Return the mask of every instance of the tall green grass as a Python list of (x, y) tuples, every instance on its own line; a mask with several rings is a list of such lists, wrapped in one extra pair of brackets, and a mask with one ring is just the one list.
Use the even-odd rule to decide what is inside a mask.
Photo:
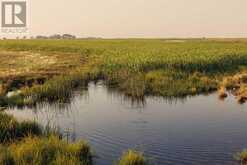
[(55, 77), (45, 82), (44, 84), (40, 85), (35, 85), (30, 88), (26, 88), (22, 90), (23, 95), (23, 99), (28, 103), (32, 104), (41, 101), (49, 101), (47, 102), (53, 101), (66, 102), (71, 97), (73, 90), (74, 89), (81, 86), (86, 86), (90, 80), (96, 79), (94, 78), (97, 77), (97, 70), (90, 69), (86, 67), (84, 67), (73, 71), (69, 73), (58, 76)]
[(14, 141), (19, 140), (29, 135), (37, 136), (41, 136), (43, 132), (42, 133), (42, 129), (37, 123), (28, 121), (20, 122), (16, 121), (13, 117), (8, 115), (4, 113), (0, 113), (0, 143), (8, 143)]
[(7, 165), (20, 165), (33, 164), (37, 165), (50, 164), (56, 165), (65, 164), (91, 165), (93, 161), (92, 158), (92, 153), (90, 147), (86, 142), (82, 141), (75, 143), (69, 143), (63, 140), (59, 139), (58, 135), (51, 131), (48, 132), (39, 126), (37, 123), (28, 121), (18, 122), (11, 116), (4, 113), (0, 113), (0, 164)]
[(0, 164), (7, 165), (25, 165), (29, 164), (36, 165), (45, 165), (43, 164), (52, 165), (59, 165), (63, 164), (74, 165), (92, 165), (92, 154), (90, 148), (88, 144), (82, 141), (76, 143), (72, 143), (68, 144), (68, 143), (59, 139), (55, 136), (51, 136), (46, 138), (30, 137), (25, 138), (23, 141), (16, 143), (11, 144), (9, 147), (2, 147), (0, 155)]
[[(147, 95), (155, 95), (167, 97), (180, 97), (213, 91), (217, 90), (224, 76), (232, 75), (243, 70), (247, 70), (247, 40), (186, 40), (178, 43), (167, 40), (148, 40), (144, 39), (140, 40), (128, 39), (130, 40), (74, 40), (70, 41), (66, 40), (34, 40), (12, 41), (7, 40), (0, 42), (0, 49), (5, 50), (41, 52), (49, 52), (49, 54), (64, 53), (65, 55), (69, 53), (78, 54), (89, 58), (84, 65), (89, 66), (86, 74), (82, 68), (77, 70), (77, 74), (65, 73), (60, 73), (61, 76), (53, 78), (42, 85), (35, 86), (27, 90), (25, 96), (31, 97), (34, 101), (43, 100), (63, 100), (71, 96), (71, 89), (78, 85), (87, 83), (88, 81), (101, 78), (104, 79), (109, 86), (115, 87), (127, 95), (132, 97), (141, 98)], [(12, 102), (22, 103), (21, 100), (16, 99)], [(88, 74), (96, 75), (92, 79)], [(26, 100), (25, 104), (30, 100)]]

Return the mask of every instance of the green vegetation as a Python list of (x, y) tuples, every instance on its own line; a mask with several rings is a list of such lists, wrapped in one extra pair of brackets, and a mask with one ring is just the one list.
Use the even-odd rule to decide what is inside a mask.
[(119, 161), (119, 163), (117, 164), (122, 165), (148, 165), (148, 163), (146, 159), (144, 158), (143, 154), (136, 151), (130, 150), (125, 153), (123, 155)]
[(22, 142), (18, 143), (11, 144), (8, 148), (2, 148), (0, 156), (0, 164), (19, 165), (33, 164), (38, 165), (44, 165), (42, 164), (53, 165), (67, 164), (76, 165), (92, 165), (92, 156), (89, 145), (85, 142), (81, 142), (70, 144), (64, 141), (60, 140), (55, 136), (51, 136), (47, 138), (40, 138), (34, 137), (36, 138), (29, 137), (25, 138)]
[[(12, 91), (18, 89), (22, 90), (21, 95), (10, 99), (0, 96), (0, 103), (3, 105), (11, 105), (32, 104), (38, 101), (66, 101), (71, 95), (71, 90), (79, 85), (86, 85), (88, 81), (92, 80), (103, 79), (111, 87), (115, 88), (129, 96), (135, 98), (142, 98), (146, 95), (154, 95), (168, 97), (181, 97), (214, 91), (220, 88), (224, 77), (231, 76), (247, 70), (247, 40), (180, 40), (177, 43), (172, 40), (138, 40), (131, 39), (129, 40), (17, 40), (6, 40), (0, 42), (0, 51), (2, 51), (0, 63), (0, 77), (2, 77), (2, 93), (6, 94), (6, 91)], [(15, 51), (18, 57), (13, 63), (11, 56)], [(22, 59), (31, 59), (34, 63), (26, 62)], [(6, 72), (11, 67), (11, 73)]]
[[(81, 141), (74, 143), (69, 143), (65, 141), (60, 139), (57, 134), (51, 131), (47, 131), (41, 128), (37, 123), (28, 121), (18, 122), (11, 116), (4, 113), (0, 113), (0, 164), (5, 165), (24, 165), (28, 164), (43, 165), (43, 164), (52, 165), (68, 164), (75, 165), (93, 165), (93, 155), (90, 147), (88, 143)], [(148, 164), (142, 153), (136, 151), (130, 150), (125, 153), (119, 161), (119, 165), (146, 165)]]
[(235, 159), (242, 165), (247, 165), (247, 150), (243, 150), (242, 152), (238, 153), (235, 155)]
[(33, 135), (38, 136), (42, 135), (42, 130), (39, 125), (34, 122), (30, 122), (26, 121), (22, 122), (17, 122), (13, 117), (3, 113), (0, 113), (0, 143), (6, 143), (14, 141), (14, 140), (18, 140), (25, 137), (29, 135)]
[(58, 138), (56, 134), (51, 131), (43, 130), (37, 123), (33, 122), (23, 121), (25, 122), (17, 122), (13, 117), (8, 115), (4, 113), (0, 113), (0, 164), (7, 165), (14, 165), (37, 164), (45, 164), (60, 165), (58, 164), (91, 165), (92, 163), (92, 155), (90, 147), (87, 143), (82, 141), (75, 143), (68, 143)]

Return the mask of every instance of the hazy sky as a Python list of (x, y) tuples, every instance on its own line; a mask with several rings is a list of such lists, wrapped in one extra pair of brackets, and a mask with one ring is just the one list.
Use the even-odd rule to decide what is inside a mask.
[(29, 0), (30, 6), (30, 34), (33, 35), (41, 34), (70, 33), (83, 37), (90, 36), (111, 38), (118, 37), (205, 37), (247, 37), (247, 0)]

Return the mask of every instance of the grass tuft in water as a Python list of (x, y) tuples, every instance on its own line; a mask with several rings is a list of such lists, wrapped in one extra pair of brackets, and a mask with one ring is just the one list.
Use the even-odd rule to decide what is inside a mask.
[(127, 152), (123, 154), (118, 163), (118, 165), (148, 165), (148, 163), (146, 159), (144, 158), (143, 154), (133, 150), (131, 150), (127, 151)]
[(236, 154), (234, 157), (239, 163), (241, 165), (247, 165), (247, 150), (243, 150), (242, 152)]

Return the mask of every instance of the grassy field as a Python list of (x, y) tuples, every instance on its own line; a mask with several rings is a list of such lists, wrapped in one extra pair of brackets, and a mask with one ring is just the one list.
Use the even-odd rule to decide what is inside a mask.
[[(158, 40), (130, 39), (128, 40), (5, 40), (0, 42), (0, 71), (1, 83), (0, 94), (4, 95), (8, 91), (22, 89), (22, 98), (32, 97), (33, 101), (29, 101), (18, 98), (13, 101), (13, 103), (26, 104), (40, 100), (57, 100), (64, 101), (70, 94), (71, 89), (76, 87), (81, 84), (85, 85), (88, 81), (93, 80), (104, 79), (107, 84), (123, 92), (130, 97), (141, 98), (147, 95), (155, 95), (167, 97), (181, 97), (214, 91), (218, 89), (222, 84), (223, 78), (233, 76), (236, 74), (246, 75), (247, 61), (247, 40), (223, 40), (218, 39), (212, 40)], [(244, 92), (246, 89), (246, 84), (241, 83), (241, 87)], [(10, 101), (2, 100), (3, 104)]]

